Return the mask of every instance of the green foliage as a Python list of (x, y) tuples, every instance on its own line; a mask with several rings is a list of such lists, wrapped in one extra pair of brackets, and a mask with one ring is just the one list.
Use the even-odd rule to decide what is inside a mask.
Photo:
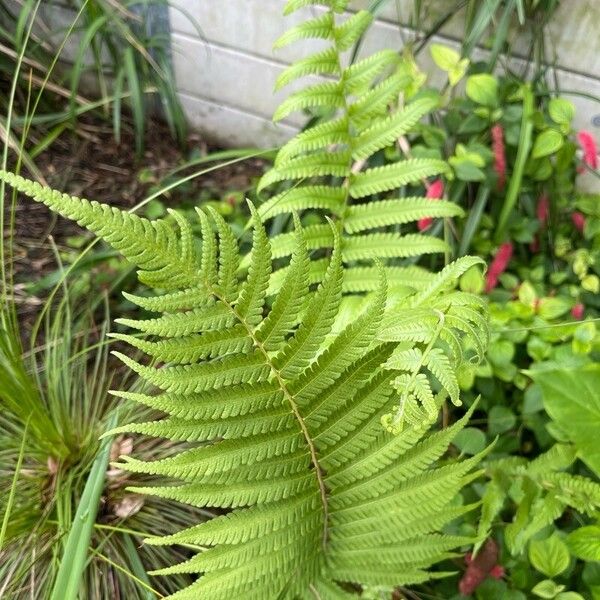
[(505, 529), (506, 542), (509, 549), (513, 554), (520, 554), (526, 547), (531, 538), (558, 519), (568, 506), (592, 517), (600, 507), (600, 485), (590, 479), (565, 472), (575, 461), (576, 453), (572, 446), (564, 444), (557, 444), (548, 451), (529, 462), (521, 458), (513, 457), (490, 462), (487, 468), (492, 482), (487, 488), (483, 498), (482, 516), (479, 525), (479, 533), (482, 538), (487, 534), (492, 523), (508, 499), (519, 504), (512, 522)]
[[(275, 44), (276, 48), (301, 40), (318, 38), (329, 43), (326, 49), (292, 64), (279, 77), (276, 88), (281, 88), (301, 77), (309, 75), (329, 75), (333, 80), (314, 84), (294, 93), (282, 103), (275, 114), (276, 121), (295, 111), (309, 109), (321, 115), (318, 121), (285, 144), (278, 153), (274, 167), (263, 176), (259, 184), (259, 191), (284, 182), (295, 182), (292, 187), (278, 193), (259, 207), (261, 217), (268, 219), (295, 211), (316, 211), (322, 221), (322, 215), (335, 217), (342, 239), (342, 259), (348, 269), (362, 268), (361, 261), (385, 257), (390, 265), (403, 258), (444, 251), (447, 247), (441, 240), (415, 233), (400, 235), (400, 227), (427, 217), (449, 218), (463, 214), (456, 205), (444, 200), (433, 202), (418, 196), (417, 190), (427, 178), (449, 173), (448, 165), (442, 160), (406, 157), (402, 160), (380, 167), (373, 160), (414, 130), (423, 117), (439, 106), (439, 96), (434, 93), (414, 93), (414, 80), (408, 62), (393, 51), (385, 50), (346, 66), (344, 55), (362, 35), (373, 18), (369, 11), (360, 11), (343, 21), (334, 13), (347, 3), (339, 2), (323, 15), (299, 25), (283, 35)], [(306, 237), (309, 250), (331, 250), (333, 239), (329, 226), (322, 224), (307, 229)], [(290, 233), (273, 238), (274, 257), (288, 256), (292, 248)], [(411, 188), (416, 192), (400, 198), (391, 195), (399, 189)], [(388, 273), (390, 286), (402, 271), (397, 269)], [(368, 291), (370, 285), (357, 291)]]
[[(76, 294), (65, 284), (66, 297), (51, 307), (42, 330), (44, 343), (27, 354), (23, 352), (18, 335), (11, 326), (6, 305), (0, 314), (3, 326), (0, 330), (1, 365), (0, 374), (0, 484), (8, 492), (0, 497), (0, 575), (3, 596), (18, 599), (29, 597), (49, 598), (53, 589), (56, 598), (78, 597), (114, 597), (118, 595), (136, 600), (147, 600), (149, 591), (167, 594), (191, 582), (189, 576), (155, 579), (150, 584), (143, 567), (184, 559), (189, 554), (180, 548), (164, 548), (139, 545), (138, 540), (149, 532), (169, 534), (202, 518), (200, 512), (186, 507), (171, 505), (159, 498), (142, 498), (125, 490), (129, 484), (149, 485), (152, 479), (142, 475), (131, 475), (107, 467), (110, 455), (131, 452), (134, 438), (121, 436), (99, 443), (98, 437), (116, 423), (115, 400), (107, 393), (111, 383), (132, 390), (136, 390), (118, 364), (111, 364), (105, 337), (106, 325), (95, 321), (91, 332), (86, 320), (74, 318), (71, 305)], [(151, 417), (149, 409), (137, 406), (119, 411), (124, 421)], [(155, 444), (137, 439), (135, 445), (137, 454), (148, 457), (155, 453)]]
[[(119, 141), (123, 128), (123, 111), (126, 107), (131, 114), (135, 135), (136, 151), (141, 153), (149, 116), (157, 100), (174, 138), (182, 143), (186, 135), (186, 122), (177, 96), (170, 61), (170, 42), (166, 31), (150, 32), (151, 12), (158, 7), (168, 8), (167, 0), (152, 0), (135, 6), (127, 4), (116, 9), (111, 0), (77, 0), (72, 3), (74, 22), (64, 32), (74, 50), (72, 61), (54, 72), (55, 62), (62, 51), (62, 32), (57, 36), (56, 21), (51, 17), (48, 23), (39, 4), (49, 4), (49, 11), (57, 10), (56, 2), (41, 3), (36, 0), (28, 0), (18, 7), (1, 0), (0, 11), (3, 25), (0, 29), (0, 43), (4, 49), (0, 66), (3, 78), (9, 81), (17, 71), (18, 55), (23, 50), (27, 67), (17, 74), (19, 78), (18, 108), (21, 115), (27, 112), (26, 99), (30, 94), (28, 87), (32, 84), (34, 97), (41, 94), (36, 102), (37, 114), (30, 120), (39, 127), (41, 141), (27, 149), (33, 157), (50, 145), (67, 128), (72, 126), (80, 116), (91, 110), (103, 109), (104, 117), (111, 117), (115, 138)], [(97, 103), (87, 99), (82, 82), (86, 77), (101, 98)], [(29, 19), (34, 19), (33, 37), (29, 40), (25, 34)], [(7, 111), (8, 97), (4, 93), (0, 95), (0, 106)], [(13, 126), (15, 138), (19, 140), (22, 123)], [(185, 12), (186, 17), (197, 27), (191, 16)]]
[(552, 578), (558, 576), (568, 568), (570, 560), (569, 551), (565, 543), (559, 538), (557, 534), (554, 534), (548, 538), (541, 540), (532, 540), (529, 545), (529, 559), (534, 568), (548, 577)]
[(571, 369), (542, 370), (534, 373), (534, 379), (541, 388), (544, 401), (544, 406), (549, 415), (560, 429), (565, 432), (578, 450), (580, 458), (598, 475), (600, 474), (600, 450), (598, 446), (598, 433), (600, 426), (600, 399), (598, 393), (600, 386), (600, 366), (596, 364), (579, 369)]
[[(448, 285), (474, 263), (475, 258), (451, 266), (432, 278), (422, 290), (387, 306), (386, 271), (378, 266), (378, 284), (360, 312), (354, 312), (350, 324), (334, 326), (340, 313), (344, 290), (341, 241), (337, 227), (331, 223), (332, 251), (320, 284), (314, 290), (307, 276), (311, 266), (305, 232), (297, 219), (291, 258), (281, 290), (273, 299), (268, 296), (273, 251), (258, 213), (252, 208), (252, 244), (246, 270), (242, 267), (236, 238), (216, 211), (198, 212), (203, 232), (201, 249), (197, 251), (184, 218), (175, 216), (181, 233), (177, 235), (164, 221), (152, 222), (44, 189), (7, 173), (2, 178), (59, 213), (77, 220), (123, 252), (139, 268), (143, 279), (162, 293), (152, 298), (127, 296), (163, 316), (128, 324), (157, 337), (151, 341), (118, 334), (151, 356), (149, 366), (117, 354), (140, 377), (163, 391), (158, 395), (121, 392), (115, 393), (167, 414), (165, 419), (127, 425), (111, 433), (137, 432), (178, 442), (202, 442), (191, 449), (150, 462), (125, 456), (118, 468), (135, 473), (164, 476), (181, 483), (132, 490), (201, 507), (219, 507), (232, 512), (169, 536), (148, 539), (149, 545), (186, 544), (205, 548), (189, 561), (162, 570), (161, 574), (204, 573), (196, 583), (172, 596), (222, 598), (238, 592), (263, 597), (349, 597), (353, 584), (394, 586), (428, 580), (428, 566), (452, 555), (453, 548), (471, 542), (473, 538), (441, 533), (446, 524), (473, 506), (450, 506), (459, 489), (478, 475), (473, 469), (482, 456), (435, 465), (466, 421), (468, 414), (450, 427), (428, 436), (427, 430), (437, 419), (437, 409), (447, 393), (456, 401), (457, 392), (446, 356), (434, 345), (440, 338), (458, 349), (462, 330), (481, 343), (481, 336), (465, 325), (479, 309), (467, 293), (448, 293)], [(408, 363), (413, 387), (403, 386), (399, 397), (414, 394), (420, 401), (409, 406), (411, 427), (393, 428), (394, 436), (382, 426)], [(438, 380), (439, 393), (433, 395), (429, 380), (418, 377), (423, 366)], [(413, 362), (402, 361), (399, 352), (413, 348)], [(400, 315), (411, 322), (410, 328), (397, 319)]]
[(591, 526), (581, 527), (572, 532), (567, 539), (567, 543), (572, 554), (581, 559), (590, 561), (600, 562), (600, 528), (596, 524)]
[[(345, 289), (353, 293), (374, 291), (375, 270), (364, 263), (373, 259), (386, 260), (386, 276), (397, 313), (406, 308), (407, 319), (392, 319), (384, 328), (388, 340), (404, 344), (388, 363), (403, 373), (393, 382), (401, 397), (398, 406), (382, 420), (394, 432), (406, 420), (419, 419), (419, 412), (411, 416), (411, 406), (425, 406), (429, 415), (437, 413), (431, 380), (445, 388), (453, 402), (458, 404), (457, 366), (464, 360), (460, 337), (471, 338), (481, 359), (485, 342), (486, 323), (481, 317), (483, 306), (474, 296), (449, 292), (455, 281), (477, 261), (471, 258), (449, 266), (417, 295), (407, 295), (406, 282), (417, 291), (422, 285), (408, 274), (415, 271), (403, 259), (447, 251), (445, 241), (418, 233), (401, 233), (401, 228), (428, 217), (450, 218), (462, 214), (455, 204), (442, 199), (434, 202), (415, 193), (399, 198), (396, 189), (416, 189), (428, 184), (425, 178), (450, 173), (445, 161), (407, 156), (402, 160), (381, 166), (381, 156), (405, 139), (440, 102), (437, 93), (419, 92), (410, 62), (395, 53), (385, 50), (344, 67), (344, 54), (364, 32), (373, 17), (363, 10), (340, 23), (333, 10), (294, 28), (276, 42), (275, 47), (314, 37), (330, 42), (328, 48), (293, 64), (279, 76), (278, 88), (306, 75), (331, 75), (334, 80), (315, 84), (292, 94), (276, 111), (275, 120), (307, 107), (323, 116), (317, 122), (289, 141), (278, 153), (273, 168), (262, 177), (257, 190), (290, 185), (259, 206), (259, 213), (265, 221), (301, 210), (321, 224), (312, 224), (305, 229), (306, 248), (322, 254), (331, 250), (335, 236), (322, 217), (332, 217), (341, 236), (341, 259), (345, 266)], [(294, 246), (294, 233), (285, 232), (272, 239), (273, 258), (289, 257)], [(325, 272), (323, 259), (310, 262), (309, 281), (319, 281)], [(285, 280), (276, 273), (270, 291), (277, 291)], [(417, 326), (412, 316), (417, 307), (422, 318)]]

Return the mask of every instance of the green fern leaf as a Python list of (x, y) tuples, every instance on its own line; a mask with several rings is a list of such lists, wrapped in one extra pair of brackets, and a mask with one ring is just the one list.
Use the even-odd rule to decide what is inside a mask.
[(365, 93), (360, 96), (357, 100), (350, 104), (348, 111), (351, 122), (361, 130), (367, 125), (371, 124), (374, 116), (378, 116), (386, 113), (390, 104), (394, 102), (402, 91), (411, 83), (411, 79), (407, 74), (401, 73), (395, 73), (381, 82)]
[(378, 258), (418, 256), (424, 254), (442, 252), (447, 248), (444, 241), (428, 236), (417, 234), (410, 234), (400, 237), (392, 233), (375, 233), (350, 237), (345, 241), (343, 255), (345, 260), (349, 261)]
[(326, 186), (303, 186), (287, 190), (275, 196), (260, 206), (258, 210), (260, 215), (263, 220), (271, 219), (279, 214), (288, 213), (310, 209), (323, 209), (334, 215), (338, 215), (344, 210), (345, 190), (342, 188), (338, 188)]
[(356, 199), (391, 190), (408, 184), (417, 182), (424, 177), (439, 175), (448, 172), (448, 167), (444, 161), (433, 159), (410, 159), (381, 167), (372, 168), (360, 173), (354, 174), (351, 179), (350, 190), (351, 197)]
[(333, 15), (330, 13), (324, 13), (323, 15), (306, 21), (295, 27), (287, 31), (277, 39), (273, 46), (274, 50), (282, 48), (295, 42), (307, 39), (329, 39), (333, 38)]
[(421, 119), (438, 105), (438, 99), (425, 97), (414, 101), (401, 110), (385, 119), (379, 120), (372, 126), (361, 133), (353, 144), (353, 156), (355, 160), (365, 159), (372, 155), (379, 150), (388, 146), (415, 126)]
[(8, 172), (0, 170), (0, 178), (20, 192), (46, 205), (59, 214), (76, 222), (104, 239), (132, 263), (141, 269), (140, 280), (147, 281), (154, 274), (152, 284), (167, 289), (193, 285), (200, 282), (198, 269), (190, 247), (180, 241), (166, 221), (151, 222), (135, 215), (94, 201), (85, 200), (42, 187), (39, 183), (30, 181)]
[(295, 246), (282, 290), (275, 299), (272, 309), (257, 331), (257, 338), (267, 350), (274, 350), (280, 347), (284, 339), (293, 329), (297, 323), (309, 291), (310, 280), (308, 279), (309, 267), (309, 262), (305, 239), (301, 228), (297, 222)]
[(349, 66), (344, 73), (344, 81), (345, 89), (347, 94), (355, 94), (371, 84), (372, 81), (385, 70), (398, 65), (400, 58), (398, 54), (391, 50), (383, 50)]
[[(360, 264), (371, 259), (398, 258), (445, 250), (445, 245), (434, 237), (386, 232), (354, 233), (410, 222), (428, 210), (428, 215), (450, 216), (458, 213), (449, 203), (410, 198), (350, 206), (349, 199), (389, 191), (447, 171), (443, 161), (413, 160), (361, 172), (361, 161), (393, 141), (422, 116), (420, 101), (386, 118), (386, 98), (402, 92), (408, 82), (398, 69), (402, 57), (388, 50), (344, 68), (340, 54), (361, 36), (371, 17), (362, 12), (337, 26), (333, 12), (345, 10), (345, 0), (289, 0), (286, 11), (319, 4), (331, 10), (279, 40), (280, 45), (307, 38), (335, 38), (335, 46), (300, 61), (282, 72), (279, 87), (307, 74), (332, 75), (336, 79), (294, 96), (279, 113), (322, 103), (340, 110), (330, 119), (287, 144), (272, 170), (261, 179), (260, 190), (280, 181), (327, 178), (283, 192), (258, 212), (251, 206), (252, 247), (242, 259), (236, 235), (215, 210), (199, 211), (202, 248), (197, 258), (191, 227), (177, 212), (155, 223), (102, 206), (59, 195), (13, 179), (23, 189), (95, 231), (139, 266), (142, 278), (161, 291), (156, 297), (127, 296), (158, 317), (120, 322), (156, 338), (117, 335), (150, 357), (149, 362), (117, 354), (140, 378), (161, 391), (156, 394), (114, 393), (166, 414), (161, 420), (129, 425), (117, 430), (194, 443), (192, 448), (149, 462), (122, 456), (121, 469), (167, 478), (165, 484), (139, 491), (201, 507), (221, 507), (226, 513), (176, 534), (147, 540), (152, 544), (189, 544), (203, 549), (186, 562), (161, 569), (162, 573), (199, 573), (196, 583), (172, 596), (176, 599), (227, 599), (234, 594), (250, 598), (351, 598), (354, 586), (383, 585), (391, 587), (428, 580), (430, 565), (453, 555), (454, 548), (474, 541), (441, 533), (448, 521), (472, 507), (451, 507), (460, 488), (481, 474), (474, 469), (483, 455), (436, 464), (471, 413), (452, 427), (432, 435), (427, 432), (447, 392), (455, 402), (458, 394), (454, 371), (462, 337), (477, 336), (482, 307), (466, 294), (448, 291), (467, 261), (434, 276), (419, 267)], [(268, 241), (261, 218), (286, 213), (294, 214), (295, 230)], [(336, 216), (339, 221), (302, 228), (295, 210), (313, 209)], [(403, 414), (410, 427), (389, 429), (381, 425), (404, 397), (410, 397)], [(288, 265), (272, 274), (272, 261), (290, 256)], [(308, 250), (321, 250), (316, 260), (310, 260)]]
[(348, 151), (340, 151), (338, 152), (321, 152), (292, 159), (284, 165), (272, 169), (263, 175), (259, 183), (258, 190), (259, 192), (269, 185), (279, 181), (295, 179), (302, 179), (329, 175), (334, 176), (342, 177), (347, 174), (350, 155)]
[(398, 200), (388, 200), (352, 206), (348, 208), (347, 214), (344, 220), (344, 227), (347, 233), (351, 234), (370, 229), (396, 224), (402, 224), (415, 221), (427, 217), (447, 217), (460, 216), (464, 214), (461, 208), (452, 203), (444, 201), (431, 202), (431, 200), (426, 198), (411, 197)]
[(373, 19), (373, 13), (363, 10), (356, 13), (345, 21), (342, 25), (336, 27), (334, 33), (337, 47), (339, 51), (344, 51), (349, 49), (359, 40), (371, 23)]
[(460, 396), (460, 392), (455, 373), (448, 357), (440, 348), (433, 348), (428, 355), (425, 362), (426, 366), (438, 380), (448, 393), (451, 400), (457, 406), (461, 405)]
[(340, 118), (317, 125), (299, 134), (286, 143), (279, 151), (276, 158), (275, 166), (279, 166), (283, 165), (290, 159), (300, 154), (317, 150), (322, 150), (332, 146), (342, 144), (348, 146), (350, 145), (350, 139), (348, 125), (348, 120), (345, 116)]
[(344, 106), (345, 100), (339, 83), (327, 82), (316, 84), (289, 96), (278, 108), (274, 113), (273, 120), (278, 121), (292, 113), (298, 111), (313, 107), (340, 108)]
[(296, 62), (285, 69), (278, 77), (275, 86), (277, 91), (298, 79), (310, 75), (340, 75), (340, 69), (337, 54), (335, 48), (330, 48)]

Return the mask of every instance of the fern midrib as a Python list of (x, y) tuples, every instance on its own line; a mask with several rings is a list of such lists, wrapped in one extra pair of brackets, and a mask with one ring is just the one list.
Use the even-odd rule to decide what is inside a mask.
[[(340, 59), (342, 51), (339, 46), (337, 38), (334, 33), (334, 44), (336, 51), (336, 58), (340, 75), (340, 81), (342, 89), (343, 104), (342, 109), (345, 116), (346, 127), (349, 143), (350, 154), (348, 163), (347, 174), (343, 184), (344, 190), (343, 208), (338, 219), (340, 234), (343, 234), (345, 220), (347, 216), (349, 207), (351, 177), (353, 170), (352, 147), (353, 138), (350, 117), (350, 113), (344, 78), (345, 69), (343, 67)], [(331, 10), (333, 26), (334, 30), (336, 26), (336, 14)]]
[(232, 314), (245, 329), (256, 347), (264, 357), (266, 365), (270, 368), (285, 398), (288, 402), (308, 446), (316, 477), (323, 508), (323, 524), (322, 547), (326, 549), (328, 537), (329, 508), (324, 474), (320, 464), (317, 449), (298, 407), (279, 369), (276, 368), (264, 345), (256, 336), (253, 327), (238, 313), (233, 305), (211, 284), (205, 280), (206, 287), (217, 299), (223, 303)]

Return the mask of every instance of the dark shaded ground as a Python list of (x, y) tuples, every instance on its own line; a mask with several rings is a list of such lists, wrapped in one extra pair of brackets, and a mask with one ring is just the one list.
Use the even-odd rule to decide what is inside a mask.
[[(99, 118), (88, 117), (77, 124), (77, 132), (64, 134), (36, 159), (36, 164), (50, 186), (71, 194), (108, 203), (125, 208), (131, 208), (145, 198), (174, 168), (182, 165), (192, 156), (205, 155), (216, 149), (208, 147), (197, 135), (191, 135), (184, 150), (173, 141), (166, 125), (158, 121), (151, 122), (145, 138), (145, 150), (142, 157), (135, 157), (132, 128), (124, 127), (120, 144), (114, 140), (111, 127)], [(20, 197), (17, 202), (14, 245), (14, 269), (18, 292), (26, 282), (38, 280), (57, 266), (49, 239), (50, 235), (60, 251), (71, 237), (82, 233), (76, 225), (52, 214), (45, 206)], [(176, 190), (161, 199), (167, 206), (175, 206), (184, 201), (194, 202), (209, 198), (219, 199), (229, 191), (247, 191), (252, 185), (253, 180), (263, 172), (265, 163), (259, 159), (250, 159), (242, 162), (224, 167), (195, 179), (180, 192)], [(196, 167), (178, 172), (178, 178), (203, 167)]]

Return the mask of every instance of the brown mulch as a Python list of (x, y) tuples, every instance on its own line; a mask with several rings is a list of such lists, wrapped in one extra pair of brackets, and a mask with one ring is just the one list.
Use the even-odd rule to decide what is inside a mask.
[[(119, 144), (115, 141), (110, 125), (96, 117), (86, 117), (77, 124), (76, 131), (64, 134), (36, 159), (35, 163), (50, 186), (76, 196), (85, 197), (125, 208), (131, 208), (148, 196), (150, 188), (160, 185), (161, 180), (175, 168), (184, 164), (191, 152), (204, 155), (214, 150), (206, 145), (198, 135), (191, 135), (185, 148), (181, 148), (172, 138), (167, 126), (159, 121), (151, 121), (145, 136), (145, 151), (141, 157), (136, 157), (133, 129), (125, 124)], [(15, 281), (22, 287), (26, 282), (38, 280), (57, 267), (49, 236), (60, 251), (71, 236), (81, 235), (81, 229), (71, 222), (53, 215), (45, 206), (24, 198), (18, 198), (15, 217), (14, 262)], [(186, 199), (213, 197), (218, 198), (228, 191), (245, 191), (251, 187), (253, 180), (263, 172), (265, 163), (259, 159), (250, 159), (233, 165), (229, 165), (197, 178), (185, 188)], [(184, 200), (175, 189), (169, 196), (160, 198), (167, 206), (175, 206)], [(193, 168), (179, 172), (178, 177), (193, 172)]]

